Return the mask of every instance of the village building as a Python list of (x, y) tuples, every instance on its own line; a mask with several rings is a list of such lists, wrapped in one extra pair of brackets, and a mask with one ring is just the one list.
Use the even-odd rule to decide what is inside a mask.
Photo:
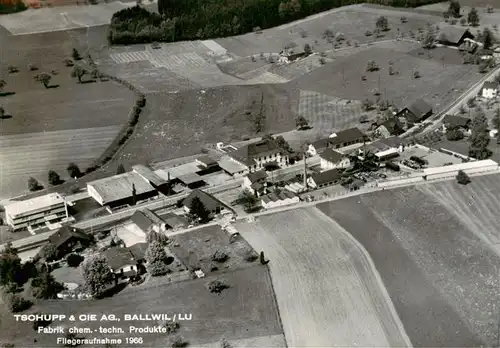
[(300, 201), (299, 197), (293, 193), (284, 189), (283, 191), (279, 192), (274, 192), (261, 197), (261, 206), (265, 209), (270, 209), (289, 205), (299, 203)]
[(238, 163), (246, 168), (250, 172), (256, 171), (266, 167), (264, 166), (271, 163), (280, 166), (288, 164), (289, 156), (288, 152), (277, 145), (275, 139), (264, 139), (244, 146), (228, 154), (233, 161)]
[(104, 252), (104, 255), (110, 268), (117, 280), (122, 279), (128, 279), (133, 278), (140, 274), (141, 265), (145, 260), (145, 251), (147, 246), (146, 243), (138, 243), (144, 245), (134, 245), (129, 248), (123, 247), (111, 247)]
[(189, 213), (192, 202), (195, 197), (200, 199), (203, 204), (210, 214), (209, 215), (212, 219), (215, 215), (223, 213), (226, 211), (233, 211), (228, 206), (213, 196), (204, 191), (200, 190), (201, 189), (196, 189), (191, 192), (186, 198), (182, 200), (182, 206), (187, 214)]
[(397, 114), (396, 117), (404, 117), (409, 124), (413, 124), (418, 123), (423, 121), (432, 115), (432, 106), (422, 99), (418, 99), (408, 106), (403, 107)]
[(375, 134), (383, 138), (387, 138), (393, 136), (397, 136), (403, 133), (404, 133), (404, 126), (402, 122), (400, 121), (398, 117), (393, 117), (389, 119), (381, 122), (382, 123), (377, 124), (377, 128), (375, 130)]
[(22, 201), (13, 201), (4, 205), (6, 223), (15, 231), (27, 229), (34, 234), (36, 230), (46, 228), (50, 231), (61, 227), (60, 223), (72, 221), (68, 213), (66, 202), (62, 196), (57, 193), (51, 193), (49, 194)]
[(328, 170), (336, 168), (346, 168), (350, 166), (350, 162), (349, 157), (339, 152), (335, 151), (330, 148), (328, 148), (319, 154), (321, 160), (320, 165), (322, 170)]
[(195, 161), (195, 162), (198, 166), (200, 170), (196, 174), (203, 175), (204, 175), (220, 171), (221, 169), (216, 160), (211, 157), (207, 155), (203, 155), (205, 156), (198, 157)]
[(462, 43), (458, 46), (459, 51), (470, 54), (474, 54), (479, 48), (483, 46), (482, 43), (481, 43), (469, 38), (465, 38)]
[(457, 128), (464, 131), (469, 131), (471, 124), (472, 120), (469, 118), (464, 116), (454, 115), (445, 115), (444, 119), (443, 117), (442, 132), (445, 133), (450, 127), (455, 128)]
[(74, 227), (64, 226), (50, 236), (48, 240), (50, 244), (54, 246), (57, 251), (57, 255), (56, 259), (62, 258), (68, 254), (74, 252), (78, 252), (83, 250), (88, 247), (94, 243), (94, 238), (83, 231)]
[(474, 40), (474, 35), (466, 28), (451, 26), (444, 26), (440, 28), (438, 36), (438, 43), (448, 46), (457, 47), (461, 46), (466, 41), (464, 40), (469, 39)]
[(165, 221), (153, 212), (146, 208), (135, 211), (131, 218), (131, 220), (140, 230), (146, 234), (151, 231), (160, 232), (165, 232), (167, 228)]
[(319, 173), (316, 173), (307, 178), (307, 183), (310, 188), (314, 189), (332, 185), (339, 183), (343, 175), (336, 169), (332, 169), (330, 170)]
[(121, 207), (132, 206), (142, 201), (158, 197), (158, 192), (148, 181), (144, 180), (142, 176), (137, 173), (132, 171), (132, 172), (125, 173), (93, 181), (87, 183), (87, 188), (88, 194), (102, 206), (107, 206), (110, 210)]
[(366, 153), (371, 152), (376, 156), (378, 161), (386, 161), (398, 157), (400, 153), (404, 151), (405, 147), (402, 139), (398, 137), (390, 137), (388, 138), (380, 139), (367, 145), (366, 148)]
[(265, 170), (262, 170), (250, 173), (243, 179), (242, 188), (247, 190), (258, 197), (259, 196), (265, 193), (267, 182), (267, 174)]
[(169, 213), (161, 214), (160, 217), (165, 222), (167, 229), (178, 229), (186, 227), (188, 224), (188, 220), (183, 217), (171, 212), (167, 212)]
[(318, 140), (308, 145), (307, 153), (312, 156), (318, 155), (321, 152), (328, 148), (334, 149), (338, 149), (349, 146), (354, 144), (361, 143), (365, 140), (365, 135), (357, 128), (351, 128), (346, 130), (341, 131), (331, 134), (330, 137)]
[(169, 180), (166, 180), (149, 168), (143, 165), (134, 165), (132, 168), (134, 173), (138, 174), (141, 178), (147, 182), (156, 190), (164, 194), (170, 194), (170, 185)]
[(498, 85), (496, 82), (490, 81), (486, 81), (483, 85), (481, 91), (481, 95), (482, 97), (487, 99), (491, 99), (497, 96), (498, 92)]

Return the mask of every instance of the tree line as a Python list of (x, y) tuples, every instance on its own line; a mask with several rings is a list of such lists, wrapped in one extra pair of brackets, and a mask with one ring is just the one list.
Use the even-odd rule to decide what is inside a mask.
[(277, 0), (233, 0), (229, 1), (209, 0), (202, 2), (198, 0), (158, 0), (158, 13), (152, 13), (139, 6), (124, 9), (117, 12), (113, 15), (107, 38), (111, 44), (123, 44), (146, 43), (161, 41), (171, 42), (186, 40), (205, 39), (242, 34), (253, 31), (258, 31), (293, 21), (317, 13), (341, 6), (360, 3), (369, 3), (399, 7), (414, 7), (439, 2), (439, 0)]

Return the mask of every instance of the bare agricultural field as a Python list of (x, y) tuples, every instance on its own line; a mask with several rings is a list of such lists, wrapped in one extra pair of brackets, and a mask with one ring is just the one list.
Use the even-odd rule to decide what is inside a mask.
[(496, 209), (500, 204), (499, 195), (498, 175), (475, 176), (470, 185), (462, 186), (453, 181), (382, 191), (318, 205), (319, 209), (334, 219), (363, 244), (373, 260), (379, 272), (413, 345), (417, 347), (443, 346), (466, 347), (495, 344), (497, 338), (498, 302), (498, 273), (500, 269), (500, 256), (494, 249), (499, 237), (497, 226), (499, 221)]
[[(418, 58), (406, 53), (375, 46), (367, 50), (362, 50), (355, 54), (340, 58), (333, 62), (315, 70), (297, 79), (292, 83), (298, 88), (333, 95), (340, 98), (359, 100), (370, 99), (374, 102), (376, 91), (380, 93), (380, 99), (385, 99), (400, 107), (409, 103), (418, 98), (422, 98), (434, 106), (434, 111), (439, 111), (473, 83), (481, 78), (476, 66), (449, 64), (443, 61)], [(366, 67), (369, 60), (373, 60), (379, 65), (379, 70), (374, 72), (367, 72)], [(392, 61), (396, 75), (388, 75), (389, 61)], [(420, 78), (414, 78), (414, 71), (420, 72)], [(411, 46), (416, 49), (418, 44), (407, 44)], [(367, 77), (365, 81), (361, 80), (363, 76)], [(332, 76), (326, 79), (325, 76)]]
[[(187, 266), (189, 270), (200, 269), (206, 274), (211, 274), (230, 271), (239, 268), (253, 266), (257, 260), (257, 255), (251, 247), (242, 237), (237, 237), (231, 244), (229, 234), (222, 230), (220, 226), (216, 225), (191, 231), (187, 233), (179, 234), (171, 238), (172, 242), (169, 249)], [(212, 256), (218, 251), (228, 254), (228, 260), (224, 262), (216, 262), (212, 260)], [(251, 261), (245, 259), (250, 255), (254, 255), (255, 259)], [(213, 266), (217, 267), (217, 270), (212, 271)]]
[(294, 347), (317, 346), (362, 346), (381, 347), (396, 346), (401, 347), (410, 345), (382, 285), (381, 284), (364, 251), (351, 237), (330, 219), (315, 208), (293, 210), (259, 217), (256, 223), (237, 223), (236, 227), (256, 250), (263, 250), (268, 259), (281, 317), (288, 346)]
[[(256, 337), (280, 335), (282, 333), (270, 278), (267, 267), (259, 265), (226, 273), (219, 277), (212, 277), (173, 283), (167, 286), (147, 286), (127, 289), (111, 298), (100, 300), (86, 301), (84, 307), (81, 301), (45, 301), (31, 310), (46, 313), (70, 314), (93, 313), (114, 314), (123, 320), (112, 325), (125, 329), (125, 334), (97, 334), (101, 337), (118, 338), (130, 337), (128, 330), (130, 325), (139, 327), (159, 325), (157, 322), (133, 321), (124, 321), (122, 316), (127, 313), (147, 314), (164, 313), (171, 316), (175, 313), (192, 315), (192, 321), (181, 321), (179, 334), (193, 346), (198, 346), (217, 341), (223, 336), (232, 341)], [(2, 316), (0, 325), (2, 329), (1, 339), (5, 341), (9, 340), (21, 347), (51, 347), (56, 345), (56, 335), (47, 335), (36, 334), (29, 323), (24, 326), (25, 333), (21, 336), (16, 329), (21, 327), (10, 314), (10, 318)], [(163, 334), (143, 334), (145, 347), (166, 347), (171, 337)], [(210, 293), (206, 287), (213, 279), (222, 279), (231, 287), (220, 294)], [(62, 322), (63, 326), (89, 327), (93, 330), (105, 325), (101, 322)], [(88, 336), (88, 338), (95, 337), (96, 333)]]
[(285, 85), (256, 85), (254, 86), (231, 86), (187, 91), (176, 93), (168, 93), (152, 94), (147, 96), (147, 104), (135, 133), (124, 147), (118, 160), (124, 164), (165, 160), (177, 157), (198, 154), (202, 145), (209, 143), (225, 142), (240, 139), (246, 135), (250, 136), (255, 135), (253, 119), (260, 112), (261, 99), (264, 103), (263, 112), (266, 117), (264, 132), (271, 132), (275, 133), (289, 130), (295, 127), (296, 92)]

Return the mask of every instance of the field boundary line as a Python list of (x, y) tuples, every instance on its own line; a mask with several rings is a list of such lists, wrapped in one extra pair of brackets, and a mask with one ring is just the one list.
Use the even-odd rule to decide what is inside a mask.
[(400, 333), (402, 338), (405, 342), (407, 347), (409, 348), (413, 347), (408, 335), (391, 299), (384, 283), (371, 257), (368, 252), (360, 242), (355, 238), (334, 219), (328, 216), (322, 211), (315, 206), (314, 209), (316, 212), (335, 225), (336, 229), (341, 233), (347, 237), (360, 252), (367, 261), (370, 268), (381, 291), (383, 297), (388, 308), (390, 314), (393, 318), (394, 322)]

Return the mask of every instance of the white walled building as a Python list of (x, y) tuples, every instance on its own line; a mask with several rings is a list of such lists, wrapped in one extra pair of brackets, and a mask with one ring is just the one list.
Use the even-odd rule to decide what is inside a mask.
[(481, 95), (483, 98), (490, 99), (496, 97), (498, 92), (498, 84), (494, 82), (488, 81), (484, 83), (484, 84), (481, 91)]
[(12, 227), (14, 231), (26, 228), (36, 229), (50, 225), (68, 218), (64, 199), (57, 193), (52, 193), (43, 196), (37, 197), (27, 200), (9, 203), (4, 206), (7, 224)]
[(280, 166), (284, 166), (288, 163), (289, 157), (288, 153), (277, 145), (275, 141), (271, 139), (265, 139), (247, 145), (237, 149), (237, 150), (228, 154), (229, 157), (234, 161), (245, 167), (250, 172), (256, 171), (264, 168), (265, 165), (269, 163), (275, 163)]
[(299, 203), (300, 200), (298, 196), (286, 190), (279, 193), (273, 193), (263, 196), (261, 200), (261, 204), (264, 209), (269, 209), (273, 208), (280, 207), (292, 204)]
[(350, 166), (350, 161), (348, 157), (341, 153), (329, 148), (320, 153), (321, 163), (321, 170), (327, 170), (339, 168), (346, 168)]

